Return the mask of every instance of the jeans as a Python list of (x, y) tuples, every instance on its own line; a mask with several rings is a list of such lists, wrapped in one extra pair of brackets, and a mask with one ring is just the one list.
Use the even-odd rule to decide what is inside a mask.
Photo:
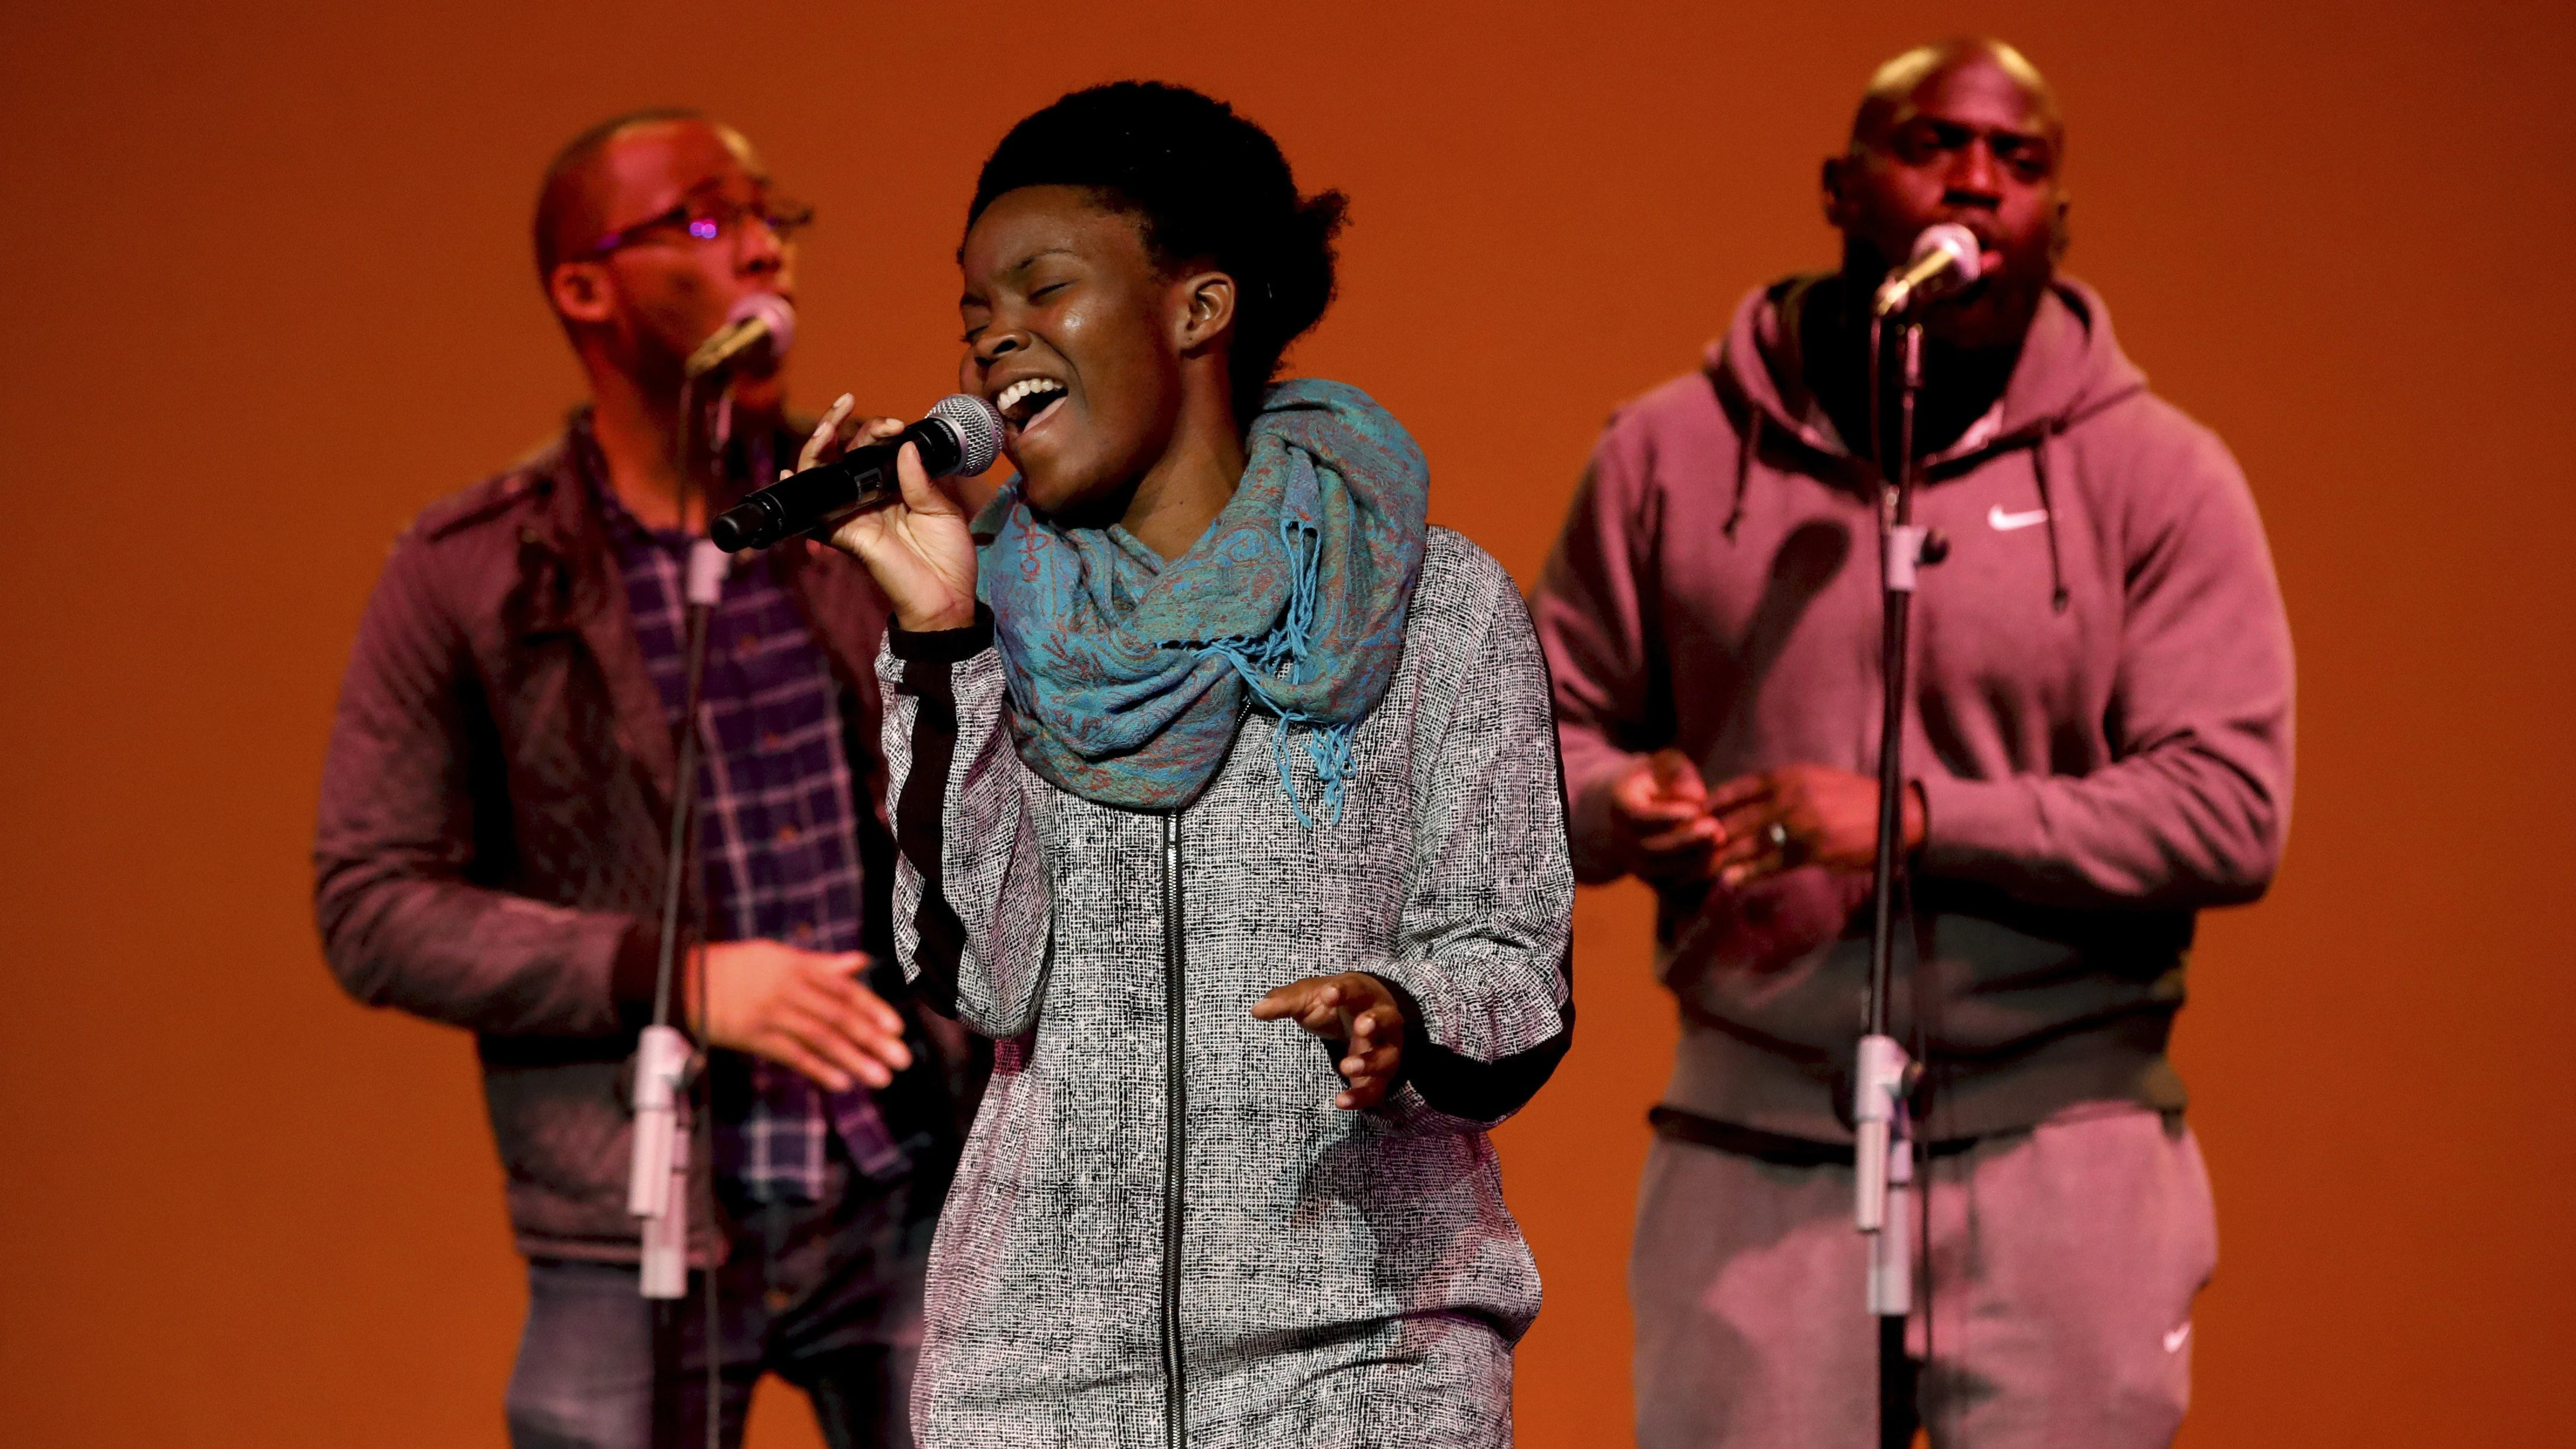
[[(923, 1275), (934, 1215), (916, 1210), (909, 1181), (886, 1185), (856, 1178), (836, 1149), (822, 1203), (757, 1203), (723, 1189), (731, 1252), (717, 1272), (721, 1444), (739, 1446), (755, 1383), (772, 1371), (807, 1392), (831, 1449), (912, 1449), (908, 1402), (920, 1339)], [(513, 1449), (674, 1449), (706, 1443), (708, 1355), (703, 1271), (690, 1274), (688, 1298), (664, 1306), (640, 1298), (636, 1266), (540, 1258), (529, 1263), (530, 1307), (505, 1403)]]

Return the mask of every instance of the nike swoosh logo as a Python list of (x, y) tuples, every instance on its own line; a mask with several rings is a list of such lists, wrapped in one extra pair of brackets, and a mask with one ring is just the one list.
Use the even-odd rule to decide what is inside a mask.
[(2163, 1339), (2164, 1348), (2169, 1353), (2178, 1353), (2191, 1334), (2192, 1326), (2188, 1321), (2179, 1327), (2164, 1334)]
[(2032, 526), (2046, 521), (2050, 515), (2045, 508), (2025, 512), (2007, 513), (1999, 504), (1991, 506), (1987, 521), (1993, 529), (2000, 532), (2011, 531)]

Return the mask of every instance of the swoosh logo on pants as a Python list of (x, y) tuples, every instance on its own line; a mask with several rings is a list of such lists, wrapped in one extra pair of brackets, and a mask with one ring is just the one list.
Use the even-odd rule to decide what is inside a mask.
[(1990, 507), (1987, 521), (1993, 529), (2000, 532), (2017, 530), (2044, 522), (2050, 516), (2046, 508), (2008, 514), (1998, 503)]

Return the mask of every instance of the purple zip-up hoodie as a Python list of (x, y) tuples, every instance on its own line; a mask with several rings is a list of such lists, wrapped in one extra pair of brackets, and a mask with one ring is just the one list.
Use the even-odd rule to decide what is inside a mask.
[[(1904, 762), (1928, 802), (1928, 839), (1911, 866), (1913, 917), (1900, 939), (1893, 1032), (1930, 1048), (1927, 1137), (1955, 1139), (2026, 1127), (2078, 1101), (2184, 1104), (2165, 1052), (2198, 908), (2255, 900), (2271, 881), (2287, 826), (2292, 752), (2292, 660), (2285, 615), (2254, 503), (2237, 465), (2214, 435), (2156, 396), (2117, 348), (2100, 298), (2062, 277), (2042, 303), (2000, 405), (1928, 465), (1915, 518), (1950, 538), (1948, 561), (1924, 571), (1916, 600)], [(1554, 682), (1577, 871), (1587, 881), (1612, 879), (1607, 788), (1635, 757), (1669, 745), (1692, 757), (1710, 785), (1753, 770), (1804, 762), (1875, 774), (1880, 720), (1877, 471), (1841, 441), (1799, 375), (1795, 311), (1812, 277), (1754, 291), (1701, 371), (1667, 383), (1621, 410), (1608, 425), (1533, 604)], [(1804, 867), (1742, 890), (1671, 888), (1660, 893), (1658, 969), (1679, 1002), (1684, 1030), (1667, 1105), (1733, 1126), (1821, 1141), (1848, 1141), (1848, 1068), (1861, 1021), (1868, 946), (1867, 878)]]

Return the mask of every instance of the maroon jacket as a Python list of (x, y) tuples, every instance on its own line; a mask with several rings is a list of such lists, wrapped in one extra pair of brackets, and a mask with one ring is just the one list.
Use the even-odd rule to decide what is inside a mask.
[[(2197, 908), (2255, 899), (2272, 878), (2286, 830), (2291, 776), (2292, 662), (2286, 620), (2250, 491), (2215, 436), (2154, 395), (2117, 348), (2100, 298), (2063, 278), (2044, 301), (1998, 410), (1930, 464), (1916, 518), (1952, 539), (1949, 560), (1925, 571), (1916, 602), (1905, 760), (1929, 802), (1929, 836), (1913, 872), (1935, 1138), (2024, 1127), (2077, 1100), (2183, 1105), (2165, 1051)], [(1554, 675), (1578, 872), (1608, 879), (1606, 786), (1634, 755), (1671, 745), (1694, 757), (1708, 782), (1798, 761), (1876, 773), (1880, 602), (1874, 469), (1851, 454), (1799, 380), (1792, 280), (1751, 294), (1705, 366), (1625, 407), (1609, 424), (1533, 604)], [(1803, 868), (1744, 891), (1669, 890), (1660, 898), (1659, 970), (1680, 1001), (1685, 1031), (1667, 1104), (1738, 1126), (1826, 1141), (1847, 1140), (1845, 1075), (1859, 1027), (1867, 954), (1866, 879)], [(1895, 1034), (1910, 1043), (1916, 1024), (1902, 951)]]
[[(354, 646), (326, 759), (315, 848), (315, 908), (329, 965), (353, 997), (475, 1031), (517, 1241), (529, 1254), (632, 1261), (639, 1234), (625, 1207), (630, 1131), (625, 1072), (651, 977), (676, 749), (663, 704), (645, 667), (598, 504), (575, 464), (567, 435), (493, 479), (429, 507), (394, 546)], [(861, 566), (834, 551), (798, 543), (765, 556), (803, 612), (843, 687), (842, 714), (859, 808), (869, 947), (889, 964), (891, 871), (874, 659), (889, 610)], [(898, 1139), (915, 1129), (953, 1140), (938, 1061), (914, 1032), (919, 1067), (878, 1098)], [(693, 1258), (712, 1246), (701, 1210)], [(902, 989), (890, 970), (876, 985), (894, 1000)]]

